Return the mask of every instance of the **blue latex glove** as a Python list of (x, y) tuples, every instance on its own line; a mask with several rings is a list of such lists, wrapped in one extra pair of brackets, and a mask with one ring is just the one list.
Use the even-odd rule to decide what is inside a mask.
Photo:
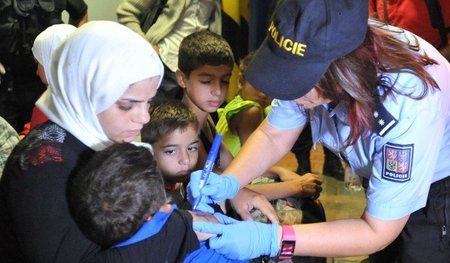
[(252, 221), (239, 221), (222, 214), (216, 213), (214, 215), (221, 224), (210, 223), (203, 221), (196, 221), (192, 224), (195, 231), (217, 234), (217, 236), (209, 239), (209, 245), (211, 249), (213, 249), (231, 259), (238, 259), (242, 260), (247, 259), (251, 259), (266, 255), (273, 257), (277, 255), (280, 249), (280, 245), (278, 241), (279, 224), (268, 224)]
[(227, 199), (234, 198), (240, 189), (240, 185), (236, 177), (229, 175), (224, 174), (220, 175), (212, 172), (210, 173), (207, 181), (201, 190), (199, 188), (202, 171), (196, 171), (191, 174), (189, 183), (187, 187), (188, 196), (187, 196), (190, 203), (193, 204), (193, 200), (201, 195), (201, 199), (197, 209), (198, 210), (210, 213), (214, 212), (212, 208), (208, 204), (221, 202)]

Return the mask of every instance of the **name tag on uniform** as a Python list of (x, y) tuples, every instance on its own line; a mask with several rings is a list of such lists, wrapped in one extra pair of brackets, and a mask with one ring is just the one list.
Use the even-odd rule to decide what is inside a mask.
[(403, 145), (387, 143), (384, 147), (383, 154), (383, 165), (382, 178), (390, 181), (399, 182), (406, 182), (410, 180), (412, 164), (414, 145), (410, 144)]

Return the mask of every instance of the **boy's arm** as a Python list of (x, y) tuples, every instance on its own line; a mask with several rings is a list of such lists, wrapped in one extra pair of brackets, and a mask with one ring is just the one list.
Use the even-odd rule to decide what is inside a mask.
[[(192, 215), (193, 219), (193, 222), (198, 221), (203, 221), (208, 222), (215, 223), (219, 224), (219, 222), (212, 214), (204, 213), (206, 212), (194, 211), (187, 211)], [(201, 241), (206, 240), (212, 237), (213, 237), (217, 236), (214, 234), (204, 233), (195, 231), (196, 234), (198, 239)]]
[(306, 175), (296, 177), (291, 180), (286, 180), (281, 182), (261, 184), (251, 184), (245, 187), (265, 196), (269, 201), (289, 197), (299, 197), (303, 198), (308, 197), (315, 199), (319, 197), (322, 190), (321, 186), (322, 182), (318, 176), (313, 174), (304, 174)]
[(222, 173), (233, 159), (233, 156), (228, 148), (225, 143), (222, 142), (221, 144), (220, 151), (220, 169), (217, 171), (216, 172), (220, 174)]

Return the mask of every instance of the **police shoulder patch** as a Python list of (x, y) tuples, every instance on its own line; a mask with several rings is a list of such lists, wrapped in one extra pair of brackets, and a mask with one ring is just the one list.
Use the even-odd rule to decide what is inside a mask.
[(379, 135), (383, 137), (386, 134), (394, 127), (395, 127), (398, 122), (386, 109), (381, 102), (378, 106), (377, 108), (374, 112), (375, 124), (375, 130), (378, 134)]
[(387, 143), (384, 147), (383, 152), (383, 159), (382, 178), (390, 181), (399, 182), (408, 182), (411, 178), (411, 174), (414, 146), (413, 144), (406, 144), (404, 145)]

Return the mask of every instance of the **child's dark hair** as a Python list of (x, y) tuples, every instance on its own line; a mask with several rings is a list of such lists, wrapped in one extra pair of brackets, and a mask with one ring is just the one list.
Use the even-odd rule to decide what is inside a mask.
[(152, 103), (149, 110), (150, 116), (150, 121), (145, 125), (141, 131), (141, 141), (152, 144), (166, 135), (178, 129), (184, 130), (190, 126), (193, 126), (198, 132), (199, 128), (199, 123), (195, 113), (190, 110), (185, 104), (178, 100), (166, 99), (162, 99)]
[(217, 34), (207, 30), (197, 32), (193, 33), (183, 39), (179, 47), (178, 64), (178, 68), (189, 78), (191, 72), (196, 69), (206, 65), (218, 66), (219, 65), (227, 65), (233, 68), (234, 62), (233, 53), (231, 48), (227, 41), (224, 38)]
[(240, 81), (244, 81), (246, 80), (244, 72), (245, 72), (248, 66), (253, 59), (256, 53), (256, 51), (251, 51), (240, 61), (239, 66), (239, 77)]
[(96, 152), (86, 165), (71, 177), (68, 186), (68, 200), (74, 219), (85, 236), (103, 248), (107, 248), (130, 237), (140, 228), (147, 218), (159, 210), (162, 205), (166, 203), (166, 199), (163, 180), (151, 153), (149, 149), (128, 143), (111, 145), (103, 151)]

